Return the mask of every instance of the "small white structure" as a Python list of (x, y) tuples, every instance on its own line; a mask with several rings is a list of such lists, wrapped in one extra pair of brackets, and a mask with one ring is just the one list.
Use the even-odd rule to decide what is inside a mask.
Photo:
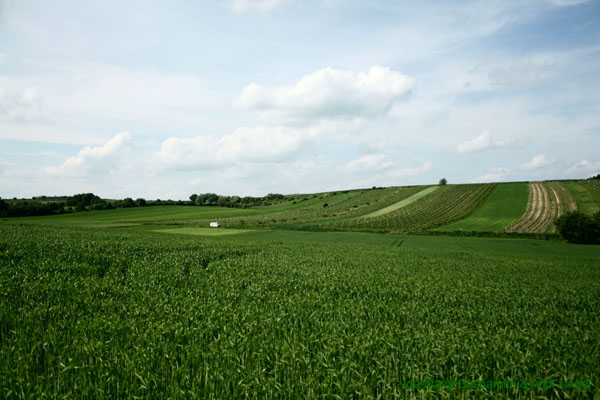
[(213, 228), (217, 228), (221, 226), (222, 225), (218, 222), (210, 222), (210, 227)]

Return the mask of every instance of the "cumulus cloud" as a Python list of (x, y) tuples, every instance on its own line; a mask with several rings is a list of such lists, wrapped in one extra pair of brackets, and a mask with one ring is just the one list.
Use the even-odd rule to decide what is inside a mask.
[(239, 162), (264, 163), (282, 161), (287, 159), (300, 150), (302, 146), (316, 136), (317, 132), (313, 130), (300, 130), (283, 127), (268, 127), (261, 126), (253, 128), (243, 127), (219, 138), (211, 136), (199, 136), (191, 138), (172, 137), (165, 140), (155, 158), (162, 167), (169, 169), (208, 169)]
[(526, 170), (531, 170), (536, 169), (550, 165), (556, 162), (555, 161), (555, 160), (550, 159), (544, 154), (541, 154), (534, 156), (530, 161), (522, 165), (522, 168)]
[(270, 10), (278, 6), (283, 1), (279, 0), (229, 0), (229, 6), (235, 13), (242, 14), (252, 10), (256, 10), (262, 12)]
[(480, 135), (475, 138), (459, 144), (457, 148), (457, 152), (463, 154), (461, 153), (477, 152), (493, 148), (497, 148), (510, 146), (514, 144), (514, 140), (510, 139), (496, 140), (492, 137), (491, 133), (487, 130)]
[(502, 167), (498, 167), (491, 170), (487, 173), (473, 180), (473, 183), (478, 183), (499, 182), (504, 181), (506, 177), (510, 172), (510, 170)]
[(349, 117), (368, 117), (387, 113), (394, 103), (407, 98), (414, 89), (416, 79), (381, 66), (373, 66), (367, 73), (325, 68), (304, 77), (293, 86), (267, 87), (252, 83), (245, 87), (235, 103), (240, 107), (257, 112), (262, 119), (268, 121), (304, 123), (326, 118)]
[(118, 167), (119, 163), (124, 155), (132, 145), (132, 135), (127, 132), (123, 132), (116, 135), (102, 146), (92, 147), (84, 147), (76, 156), (70, 157), (59, 167), (48, 166), (44, 170), (49, 176), (63, 176), (84, 177), (92, 175), (99, 175), (115, 171)]
[(573, 173), (582, 173), (595, 174), (600, 173), (600, 161), (593, 161), (591, 162), (585, 159), (571, 166), (566, 172)]

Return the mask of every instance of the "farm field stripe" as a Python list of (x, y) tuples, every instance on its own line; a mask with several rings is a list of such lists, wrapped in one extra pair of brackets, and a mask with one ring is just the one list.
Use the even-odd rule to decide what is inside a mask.
[(525, 214), (529, 196), (528, 191), (528, 184), (523, 182), (517, 182), (515, 183), (500, 183), (496, 185), (492, 192), (486, 199), (480, 207), (475, 210), (472, 214), (464, 219), (436, 228), (437, 231), (454, 231), (458, 230), (477, 231), (500, 231), (513, 224)]
[(440, 188), (440, 186), (433, 186), (424, 189), (417, 193), (407, 198), (389, 206), (365, 215), (361, 216), (361, 218), (368, 218), (380, 216), (397, 210), (415, 201)]
[(507, 230), (510, 232), (527, 232), (534, 233), (555, 232), (556, 228), (553, 223), (554, 219), (566, 213), (577, 209), (577, 204), (574, 197), (568, 189), (559, 182), (554, 181), (552, 182), (536, 182), (530, 183), (531, 193), (527, 211), (524, 216)]
[(237, 229), (206, 228), (205, 228), (186, 227), (182, 228), (161, 229), (153, 230), (155, 232), (175, 234), (200, 235), (203, 236), (223, 236), (232, 235), (249, 232), (249, 230)]
[(529, 224), (537, 219), (540, 213), (540, 207), (538, 207), (540, 194), (539, 189), (538, 183), (529, 183), (529, 198), (526, 211), (524, 215), (514, 224), (510, 227), (505, 230), (511, 232), (526, 232), (525, 228)]
[(592, 215), (600, 210), (600, 192), (595, 190), (593, 187), (583, 182), (563, 182), (564, 185), (573, 195), (577, 204), (577, 209), (586, 214)]

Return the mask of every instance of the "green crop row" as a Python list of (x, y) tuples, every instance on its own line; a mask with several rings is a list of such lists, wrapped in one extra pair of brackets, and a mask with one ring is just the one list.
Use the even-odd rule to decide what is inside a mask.
[[(397, 210), (379, 217), (347, 220), (336, 223), (334, 227), (338, 229), (390, 231), (422, 231), (463, 218), (475, 210), (489, 194), (493, 188), (494, 184), (469, 184), (467, 185), (452, 185), (444, 186), (421, 198)], [(323, 223), (324, 228), (329, 226)]]
[[(295, 227), (299, 225), (318, 221), (333, 220), (357, 217), (383, 208), (398, 202), (424, 189), (423, 185), (422, 186), (377, 188), (351, 192), (344, 197), (338, 199), (325, 196), (321, 197), (319, 203), (313, 204), (309, 207), (303, 207), (292, 210), (252, 216), (235, 218), (220, 218), (223, 227), (267, 227), (276, 226)], [(190, 224), (203, 226), (208, 224), (209, 220), (203, 219), (189, 222)]]

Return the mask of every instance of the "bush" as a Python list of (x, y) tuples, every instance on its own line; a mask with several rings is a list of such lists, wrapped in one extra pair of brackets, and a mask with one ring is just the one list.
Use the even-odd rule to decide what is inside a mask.
[(560, 217), (556, 220), (556, 226), (562, 237), (571, 243), (581, 243), (585, 244), (600, 243), (600, 212), (597, 213), (592, 217), (577, 211), (572, 211)]

